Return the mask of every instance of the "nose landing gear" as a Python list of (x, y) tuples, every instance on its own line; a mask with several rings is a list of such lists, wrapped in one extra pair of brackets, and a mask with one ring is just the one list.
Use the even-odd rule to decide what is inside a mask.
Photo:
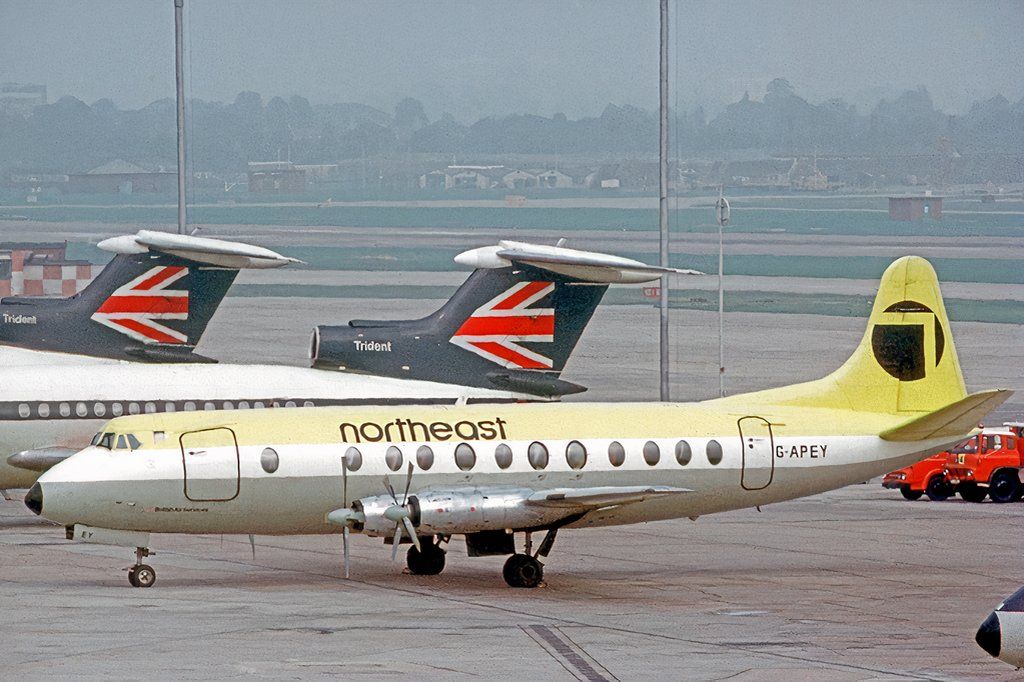
[(128, 579), (131, 586), (145, 588), (151, 587), (156, 581), (156, 572), (154, 568), (142, 562), (142, 559), (147, 557), (152, 554), (148, 548), (142, 547), (136, 547), (136, 563), (132, 567), (128, 569)]

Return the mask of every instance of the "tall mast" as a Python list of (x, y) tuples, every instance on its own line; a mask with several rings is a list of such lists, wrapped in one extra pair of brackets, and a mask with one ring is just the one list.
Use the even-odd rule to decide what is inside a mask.
[(174, 0), (175, 28), (175, 67), (177, 118), (176, 124), (177, 130), (177, 188), (178, 192), (177, 205), (177, 234), (186, 234), (186, 188), (185, 131), (184, 133), (185, 113), (183, 63), (183, 6), (184, 0)]
[[(660, 262), (661, 267), (669, 267), (668, 214), (668, 26), (668, 0), (660, 0), (660, 100), (659, 113), (660, 129), (659, 152), (659, 196)], [(668, 401), (670, 396), (669, 385), (669, 297), (669, 279), (667, 274), (662, 276), (660, 290), (660, 401)]]

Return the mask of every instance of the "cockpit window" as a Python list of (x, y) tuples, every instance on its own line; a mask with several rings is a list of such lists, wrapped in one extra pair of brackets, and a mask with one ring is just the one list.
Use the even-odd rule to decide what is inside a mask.
[(110, 432), (98, 434), (94, 440), (96, 446), (104, 448), (109, 450), (113, 448), (114, 434)]
[(138, 449), (141, 447), (141, 443), (137, 437), (132, 434), (128, 434), (127, 437), (129, 445), (132, 450)]
[(118, 435), (116, 443), (116, 449), (127, 449), (127, 445), (126, 440), (124, 435)]
[(99, 433), (95, 434), (90, 443), (91, 446), (97, 446), (102, 438), (103, 434), (102, 432), (97, 432)]

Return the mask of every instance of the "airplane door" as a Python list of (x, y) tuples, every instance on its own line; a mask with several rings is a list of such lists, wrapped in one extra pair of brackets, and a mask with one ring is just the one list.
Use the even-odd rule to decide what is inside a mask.
[(745, 490), (759, 490), (767, 487), (772, 481), (774, 473), (774, 448), (773, 437), (770, 422), (760, 417), (748, 416), (738, 420), (743, 455), (742, 456), (741, 485)]
[(237, 440), (233, 431), (227, 428), (220, 427), (184, 433), (180, 437), (183, 464), (185, 497), (192, 501), (228, 501), (238, 496), (240, 485), (240, 467)]

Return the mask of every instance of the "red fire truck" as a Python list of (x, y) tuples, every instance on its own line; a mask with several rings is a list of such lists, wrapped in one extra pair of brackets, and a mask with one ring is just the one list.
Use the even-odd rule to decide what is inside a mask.
[(956, 486), (964, 500), (980, 502), (987, 496), (994, 502), (1002, 503), (1020, 500), (1024, 493), (1024, 486), (1020, 478), (1024, 460), (1024, 423), (1008, 423), (1001, 429), (987, 429), (981, 434), (961, 444), (972, 442), (974, 447), (949, 455), (946, 472), (950, 485)]
[(950, 484), (946, 477), (947, 453), (943, 452), (932, 456), (913, 465), (886, 474), (883, 480), (883, 486), (887, 488), (898, 489), (906, 500), (916, 500), (926, 493), (932, 501), (943, 501), (955, 493), (955, 487)]

